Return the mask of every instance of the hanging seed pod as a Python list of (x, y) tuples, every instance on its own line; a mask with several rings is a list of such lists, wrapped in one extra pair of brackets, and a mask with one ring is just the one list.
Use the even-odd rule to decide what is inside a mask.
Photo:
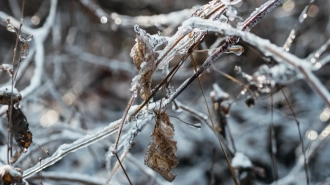
[[(29, 125), (27, 121), (26, 117), (19, 107), (17, 108), (13, 107), (12, 110), (12, 129), (11, 127), (12, 132), (17, 144), (23, 151), (24, 152), (26, 152), (29, 146), (31, 145), (32, 141), (32, 134), (29, 130)], [(7, 111), (7, 116), (9, 121), (9, 111)]]

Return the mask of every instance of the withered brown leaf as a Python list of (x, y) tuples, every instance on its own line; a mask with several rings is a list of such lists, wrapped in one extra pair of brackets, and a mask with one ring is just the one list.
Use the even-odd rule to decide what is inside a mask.
[(173, 141), (172, 139), (174, 135), (174, 128), (172, 124), (169, 119), (168, 115), (165, 113), (156, 113), (157, 119), (152, 135), (151, 134), (152, 139), (148, 145), (148, 149), (146, 153), (144, 163), (149, 167), (160, 174), (163, 178), (170, 182), (171, 182), (175, 179), (176, 175), (171, 172), (172, 169), (176, 167), (179, 163), (175, 153), (177, 149), (176, 145), (176, 141)]
[(138, 85), (141, 89), (140, 94), (141, 94), (141, 98), (146, 99), (150, 96), (151, 92), (151, 88), (152, 74), (154, 73), (155, 69), (155, 63), (154, 65), (155, 58), (154, 47), (151, 42), (151, 36), (142, 29), (141, 29), (137, 26), (134, 27), (134, 28), (137, 35), (136, 42), (131, 51), (130, 55), (133, 59), (133, 62), (135, 66), (139, 72)]
[[(32, 141), (32, 134), (29, 130), (29, 125), (27, 121), (26, 117), (19, 107), (17, 108), (13, 107), (12, 110), (12, 128), (13, 135), (15, 139), (17, 144), (23, 151), (24, 152), (26, 152), (28, 147), (31, 145)], [(9, 121), (9, 110), (7, 113), (8, 119)]]

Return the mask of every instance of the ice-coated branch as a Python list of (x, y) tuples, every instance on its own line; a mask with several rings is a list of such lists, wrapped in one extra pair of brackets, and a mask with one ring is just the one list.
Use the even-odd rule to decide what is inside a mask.
[(26, 178), (38, 172), (47, 167), (52, 165), (63, 158), (63, 157), (69, 153), (74, 152), (77, 150), (87, 146), (96, 142), (104, 138), (113, 134), (117, 131), (120, 120), (118, 120), (109, 124), (109, 125), (98, 132), (91, 135), (87, 135), (81, 138), (70, 144), (64, 144), (59, 147), (58, 148), (54, 153), (53, 155), (43, 160), (39, 163), (38, 162), (35, 166), (28, 169), (23, 172), (23, 177)]
[(296, 37), (296, 32), (299, 25), (303, 23), (303, 22), (307, 17), (307, 12), (309, 8), (315, 0), (310, 0), (309, 4), (305, 6), (304, 10), (301, 13), (299, 17), (299, 18), (298, 22), (297, 22), (292, 30), (291, 30), (289, 35), (283, 47), (286, 51), (289, 51), (290, 49), (290, 47), (292, 43)]
[[(196, 73), (189, 78), (178, 88), (176, 92), (172, 94), (170, 98), (164, 103), (165, 107), (171, 102), (180, 94), (199, 76), (206, 70), (224, 53), (232, 46), (238, 42), (240, 38), (238, 34), (233, 34), (233, 32), (229, 33), (228, 32), (223, 34), (230, 35), (235, 35), (228, 38), (226, 42), (213, 52), (213, 54), (205, 60), (203, 64), (196, 72)], [(245, 20), (239, 27), (239, 29), (245, 31), (245, 30), (249, 30), (259, 22), (262, 18), (284, 2), (286, 0), (273, 0), (267, 2), (253, 12), (250, 17)], [(239, 30), (233, 29), (229, 24), (221, 24), (222, 26), (218, 27), (216, 29), (212, 30), (213, 25), (217, 24), (218, 22), (207, 20), (201, 19), (197, 17), (196, 18), (192, 18), (184, 23), (183, 23), (182, 27), (186, 27), (197, 28), (203, 30), (213, 31), (223, 33), (222, 27), (227, 27), (229, 32), (231, 29), (237, 31)], [(198, 24), (198, 20), (200, 20), (199, 22)], [(243, 32), (241, 31), (241, 33), (245, 33)]]
[(174, 25), (172, 24), (177, 25), (179, 24), (184, 20), (188, 19), (191, 15), (198, 7), (199, 6), (195, 6), (189, 9), (179, 10), (181, 11), (175, 11), (167, 14), (163, 14), (147, 16), (133, 16), (121, 15), (117, 13), (113, 12), (114, 13), (109, 13), (93, 1), (91, 0), (80, 0), (81, 4), (87, 8), (97, 16), (101, 21), (102, 23), (102, 18), (106, 18), (111, 20), (112, 23), (114, 23), (119, 26), (126, 27), (131, 27), (137, 24), (138, 25), (142, 27), (163, 26)]
[(45, 179), (57, 181), (64, 181), (68, 182), (85, 184), (92, 185), (102, 185), (105, 180), (101, 177), (90, 176), (85, 174), (72, 173), (58, 172), (42, 172), (42, 176), (37, 176), (29, 178), (30, 179), (41, 179), (39, 178)]
[(317, 50), (310, 54), (309, 55), (306, 59), (307, 60), (316, 65), (319, 63), (319, 67), (320, 67), (327, 63), (329, 60), (327, 62), (323, 60), (323, 59), (318, 62), (317, 61), (319, 58), (326, 50), (329, 47), (330, 43), (330, 39), (328, 39), (326, 43), (325, 43), (318, 49)]
[(319, 62), (322, 66), (323, 66), (328, 63), (330, 62), (330, 55), (325, 56), (327, 57), (322, 58)]
[(118, 25), (126, 27), (130, 27), (137, 24), (142, 27), (163, 26), (174, 25), (172, 24), (177, 25), (181, 23), (183, 21), (189, 18), (191, 15), (198, 7), (194, 7), (189, 9), (184, 9), (179, 11), (175, 11), (167, 14), (163, 14), (147, 16), (138, 16), (134, 17), (125, 15), (121, 15), (116, 13), (111, 13), (111, 19), (113, 19), (116, 24), (116, 20), (122, 22)]
[[(35, 166), (28, 169), (23, 172), (23, 177), (26, 178), (42, 170), (47, 167), (52, 165), (63, 158), (63, 157), (69, 153), (74, 152), (80, 149), (88, 146), (117, 132), (119, 124), (121, 120), (118, 120), (111, 123), (106, 127), (99, 131), (95, 133), (90, 135), (86, 135), (81, 138), (70, 144), (63, 144), (55, 151), (53, 155), (41, 161), (42, 162), (35, 165)], [(134, 139), (143, 128), (149, 123), (154, 120), (154, 116), (153, 112), (147, 111), (143, 113), (142, 112), (137, 116), (137, 120), (132, 120), (130, 123), (131, 127), (129, 131), (125, 134), (119, 142), (118, 150), (122, 148), (126, 151), (130, 146)], [(132, 106), (128, 114), (130, 114), (134, 111), (137, 106)]]
[[(49, 33), (55, 18), (56, 12), (57, 0), (51, 0), (50, 12), (44, 24), (41, 28), (33, 29), (23, 25), (21, 30), (22, 32), (33, 36), (36, 50), (34, 59), (35, 61), (35, 68), (33, 77), (31, 79), (30, 85), (21, 91), (22, 96), (24, 97), (33, 92), (41, 83), (43, 70), (44, 60), (44, 44), (43, 44), (47, 37)], [(17, 28), (20, 24), (20, 22), (14, 18), (8, 15), (3, 12), (0, 12), (0, 20), (5, 21), (9, 18), (12, 25)]]
[(133, 75), (133, 71), (132, 68), (134, 67), (131, 63), (123, 61), (119, 61), (114, 59), (109, 59), (105, 57), (99, 56), (94, 55), (85, 51), (78, 47), (74, 46), (68, 46), (64, 49), (69, 53), (80, 59), (81, 61), (89, 63), (106, 67), (112, 70), (113, 72), (122, 71), (129, 74)]
[[(311, 63), (299, 58), (292, 54), (284, 51), (282, 48), (272, 44), (269, 40), (263, 39), (249, 32), (241, 31), (234, 28), (227, 24), (216, 22), (195, 17), (189, 19), (183, 23), (182, 27), (193, 29), (194, 28), (205, 29), (209, 31), (217, 32), (221, 33), (225, 35), (235, 35), (234, 39), (240, 38), (246, 42), (254, 46), (267, 56), (273, 57), (276, 61), (288, 64), (293, 67), (300, 72), (307, 82), (319, 95), (323, 99), (325, 103), (329, 108), (330, 104), (330, 94), (325, 88), (319, 81), (311, 71), (317, 69)], [(164, 101), (162, 107), (166, 107), (170, 103), (193, 81), (215, 61), (224, 51), (234, 43), (223, 44), (212, 56), (208, 58), (195, 74), (188, 79), (178, 88), (176, 92), (172, 94), (169, 98)]]

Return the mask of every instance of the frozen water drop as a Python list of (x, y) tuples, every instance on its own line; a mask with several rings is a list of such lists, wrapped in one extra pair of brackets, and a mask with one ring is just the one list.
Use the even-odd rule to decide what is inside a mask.
[(323, 66), (322, 65), (320, 62), (316, 62), (318, 63), (315, 63), (315, 67), (318, 69), (319, 69)]
[(245, 89), (241, 91), (241, 95), (244, 95), (247, 91), (247, 89)]
[(193, 124), (190, 126), (196, 129), (199, 130), (201, 129), (201, 123), (196, 123), (194, 124)]
[(31, 35), (27, 37), (26, 41), (31, 41), (33, 39), (33, 35)]
[(182, 112), (182, 109), (178, 106), (173, 103), (172, 106), (172, 110), (179, 113)]
[(100, 19), (100, 21), (103, 25), (104, 24), (108, 22), (108, 18), (106, 16), (102, 16)]
[(232, 53), (238, 56), (239, 56), (244, 52), (244, 48), (242, 46), (238, 45), (236, 45), (232, 46), (232, 47), (228, 49), (226, 53)]
[(235, 19), (236, 17), (237, 19), (237, 11), (234, 7), (230, 6), (229, 6), (226, 12), (226, 14), (228, 17), (230, 21), (234, 21)]
[(312, 58), (311, 61), (313, 64), (316, 62), (316, 58)]

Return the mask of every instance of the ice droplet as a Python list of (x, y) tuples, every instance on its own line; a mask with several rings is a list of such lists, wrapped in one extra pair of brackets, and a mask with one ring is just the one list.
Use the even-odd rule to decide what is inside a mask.
[(316, 62), (318, 63), (315, 63), (315, 67), (318, 69), (319, 69), (323, 66), (322, 65), (320, 62)]
[(242, 46), (238, 45), (235, 45), (231, 47), (227, 50), (226, 54), (227, 53), (232, 53), (238, 56), (239, 56), (244, 52), (244, 48)]
[(104, 16), (103, 15), (100, 19), (100, 21), (103, 25), (104, 24), (108, 22), (108, 18)]
[(318, 137), (318, 133), (316, 131), (312, 130), (308, 130), (308, 132), (307, 130), (305, 134), (308, 139), (312, 140), (316, 140)]
[(312, 58), (311, 61), (313, 64), (316, 62), (316, 58)]
[(116, 18), (115, 20), (115, 24), (120, 25), (122, 22), (123, 21), (119, 18)]
[(300, 15), (299, 20), (300, 23), (302, 23), (307, 16), (308, 6), (306, 6)]
[(179, 113), (183, 111), (182, 110), (179, 106), (176, 106), (173, 102), (172, 104), (172, 110)]
[(321, 113), (319, 117), (322, 122), (325, 122), (329, 120), (330, 118), (330, 109), (329, 108), (325, 108), (322, 113)]

